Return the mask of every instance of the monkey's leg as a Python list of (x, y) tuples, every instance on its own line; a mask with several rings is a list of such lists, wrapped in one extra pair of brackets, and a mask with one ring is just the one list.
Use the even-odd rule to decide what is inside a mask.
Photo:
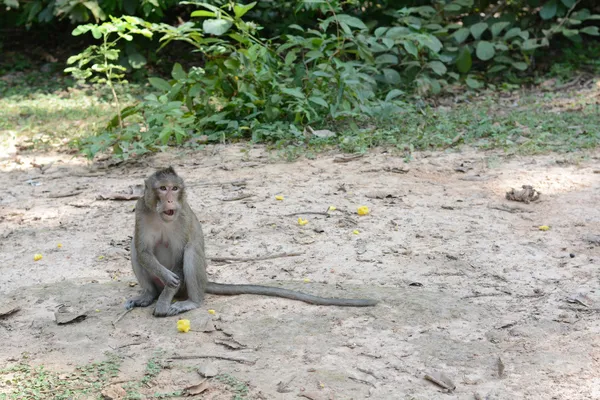
[(165, 286), (158, 298), (153, 315), (157, 317), (163, 317), (176, 314), (171, 313), (172, 304), (171, 304), (174, 297), (179, 290), (179, 286), (175, 287)]
[(134, 273), (143, 292), (137, 297), (127, 300), (125, 304), (125, 309), (130, 309), (136, 307), (146, 307), (153, 303), (153, 301), (159, 296), (159, 290), (150, 273), (143, 268), (140, 264), (137, 257), (137, 252), (135, 248), (135, 245), (132, 240), (131, 259)]
[(202, 301), (204, 292), (204, 288), (206, 280), (206, 270), (205, 259), (195, 250), (195, 244), (188, 244), (184, 250), (183, 267), (183, 279), (187, 293), (188, 299), (184, 301), (179, 301), (171, 304), (167, 315), (176, 315), (199, 307)]

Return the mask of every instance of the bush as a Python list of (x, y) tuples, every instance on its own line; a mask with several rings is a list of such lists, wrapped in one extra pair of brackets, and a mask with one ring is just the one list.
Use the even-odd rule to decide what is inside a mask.
[[(176, 27), (135, 19), (137, 29), (158, 40), (162, 47), (175, 40), (189, 43), (201, 56), (200, 64), (185, 71), (181, 65), (175, 63), (171, 79), (151, 78), (150, 82), (157, 92), (134, 107), (123, 111), (131, 122), (125, 127), (113, 123), (103, 135), (90, 141), (88, 155), (110, 147), (119, 155), (139, 154), (170, 144), (179, 144), (196, 135), (207, 135), (209, 140), (248, 138), (256, 141), (303, 140), (305, 126), (354, 126), (392, 118), (406, 110), (407, 93), (421, 95), (438, 94), (448, 87), (463, 84), (476, 90), (495, 77), (516, 79), (532, 69), (537, 52), (561, 39), (579, 43), (587, 36), (598, 36), (598, 16), (575, 0), (549, 0), (540, 4), (538, 0), (494, 1), (454, 0), (450, 1), (387, 1), (382, 9), (361, 9), (357, 2), (298, 3), (299, 7), (310, 8), (310, 15), (322, 16), (318, 20), (276, 28), (281, 34), (269, 40), (259, 35), (264, 30), (257, 23), (246, 21), (253, 14), (265, 19), (265, 9), (257, 8), (257, 3), (215, 5), (197, 2), (202, 9), (191, 13), (192, 18), (202, 18), (201, 28), (191, 21)], [(90, 31), (97, 38), (104, 37), (100, 29), (131, 41), (131, 35), (142, 33), (132, 30), (124, 34), (118, 27), (131, 20), (124, 17), (99, 25), (85, 25), (75, 29), (74, 34)], [(88, 66), (84, 79), (106, 68), (98, 63)], [(110, 48), (112, 60), (117, 56), (118, 49)], [(379, 21), (372, 19), (376, 15), (386, 16)], [(409, 3), (415, 6), (393, 8)]]

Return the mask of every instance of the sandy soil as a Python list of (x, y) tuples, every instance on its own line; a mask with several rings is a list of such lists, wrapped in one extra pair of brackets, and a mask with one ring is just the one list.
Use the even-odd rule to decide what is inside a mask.
[[(281, 162), (258, 146), (216, 146), (197, 153), (163, 153), (138, 163), (103, 168), (63, 156), (20, 157), (20, 166), (9, 160), (2, 161), (0, 205), (0, 304), (15, 300), (22, 310), (0, 320), (0, 368), (24, 361), (63, 372), (90, 361), (102, 361), (107, 351), (125, 357), (118, 380), (140, 380), (147, 360), (160, 348), (166, 361), (177, 355), (210, 355), (243, 358), (245, 362), (217, 359), (176, 359), (152, 381), (148, 393), (180, 389), (200, 381), (194, 367), (208, 365), (249, 384), (251, 399), (364, 399), (577, 399), (600, 398), (600, 249), (588, 235), (600, 234), (600, 153), (575, 156), (556, 155), (524, 157), (464, 150), (444, 153), (419, 153), (407, 164), (400, 156), (380, 150), (346, 163), (333, 162), (340, 154), (327, 154), (291, 163)], [(138, 293), (127, 252), (133, 228), (133, 201), (97, 200), (97, 194), (128, 189), (157, 168), (172, 164), (187, 181), (189, 201), (204, 226), (209, 256), (253, 257), (284, 252), (302, 252), (300, 256), (248, 262), (209, 263), (211, 281), (279, 285), (328, 296), (367, 297), (381, 300), (375, 308), (320, 307), (283, 299), (254, 296), (208, 296), (203, 307), (185, 314), (193, 328), (187, 335), (177, 332), (176, 317), (154, 319), (151, 308), (133, 310), (114, 325), (126, 299)], [(540, 201), (529, 204), (506, 201), (503, 193), (528, 183), (543, 193)], [(57, 326), (54, 313), (59, 310), (88, 313), (84, 321)], [(444, 373), (457, 387), (451, 394), (423, 378), (425, 374)], [(310, 222), (301, 227), (290, 213), (327, 210), (330, 204), (338, 208), (329, 215), (301, 215)], [(231, 394), (215, 387), (200, 398), (231, 398)], [(367, 205), (372, 213), (361, 217), (355, 213), (358, 206)], [(219, 343), (233, 339), (243, 346), (236, 350)], [(44, 164), (57, 161), (43, 173), (30, 163)], [(246, 186), (206, 183), (246, 180)], [(253, 195), (242, 200), (226, 201), (241, 194)], [(284, 391), (278, 383), (291, 381)], [(44, 257), (34, 263), (36, 252)], [(498, 358), (505, 368), (499, 373)]]

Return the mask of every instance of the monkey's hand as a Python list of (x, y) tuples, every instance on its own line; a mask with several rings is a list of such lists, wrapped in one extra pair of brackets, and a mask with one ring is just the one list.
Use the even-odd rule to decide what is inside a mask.
[(180, 286), (180, 279), (178, 275), (166, 268), (164, 268), (163, 273), (164, 274), (160, 277), (165, 286), (172, 287), (176, 288)]

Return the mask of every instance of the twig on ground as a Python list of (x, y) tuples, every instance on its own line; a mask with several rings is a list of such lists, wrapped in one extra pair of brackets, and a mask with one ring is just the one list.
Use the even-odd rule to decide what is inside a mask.
[(289, 253), (278, 253), (269, 255), (254, 257), (245, 258), (243, 257), (206, 257), (210, 260), (216, 262), (228, 262), (230, 261), (237, 262), (258, 261), (279, 258), (283, 258), (288, 257), (299, 256), (305, 254), (302, 252), (293, 252)]
[(132, 308), (130, 309), (128, 309), (121, 313), (112, 323), (113, 327), (116, 327), (116, 324), (128, 313), (134, 309)]
[(241, 357), (225, 355), (216, 355), (205, 354), (201, 355), (175, 355), (169, 358), (171, 360), (184, 360), (199, 359), (212, 358), (231, 361), (248, 364), (252, 365), (256, 363), (257, 359), (250, 359)]

